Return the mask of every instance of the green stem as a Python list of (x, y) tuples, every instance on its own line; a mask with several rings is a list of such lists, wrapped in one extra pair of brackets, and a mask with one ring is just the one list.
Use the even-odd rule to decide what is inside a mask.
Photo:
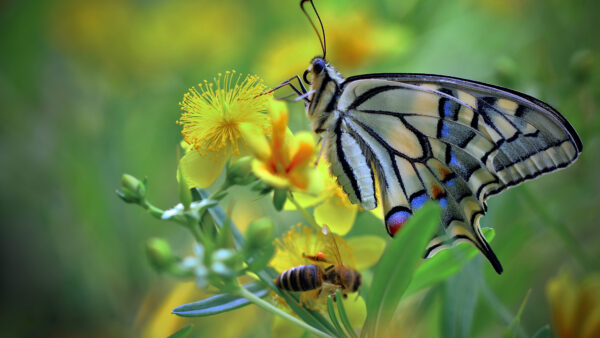
[(218, 190), (212, 193), (207, 199), (209, 200), (213, 200), (219, 195), (228, 189), (231, 185), (228, 184), (227, 181), (225, 181)]
[(204, 242), (203, 242), (201, 233), (198, 228), (197, 224), (191, 222), (186, 225), (186, 226), (190, 231), (193, 235), (196, 241), (197, 242), (204, 245)]
[(571, 252), (579, 263), (585, 268), (593, 267), (596, 265), (583, 250), (579, 242), (567, 227), (563, 223), (556, 220), (551, 216), (532, 193), (530, 193), (528, 189), (523, 188), (522, 196), (539, 215), (545, 224), (549, 225), (551, 229), (555, 232), (565, 245)]
[(289, 191), (288, 198), (296, 208), (306, 219), (315, 229), (319, 230), (320, 228), (317, 223), (313, 216), (304, 208), (298, 203), (291, 192), (290, 193)]
[(244, 298), (267, 311), (279, 316), (299, 326), (313, 334), (320, 337), (332, 337), (325, 333), (311, 326), (291, 315), (281, 310), (269, 303), (258, 297), (241, 286), (238, 290), (238, 295)]
[(165, 211), (155, 206), (146, 200), (144, 199), (142, 203), (141, 202), (141, 206), (145, 209), (153, 216), (158, 219), (161, 219), (163, 212)]

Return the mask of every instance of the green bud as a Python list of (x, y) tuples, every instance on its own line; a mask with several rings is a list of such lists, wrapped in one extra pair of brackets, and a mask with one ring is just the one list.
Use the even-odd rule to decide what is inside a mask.
[(239, 159), (235, 161), (227, 167), (226, 181), (228, 185), (239, 185), (243, 186), (255, 181), (256, 179), (252, 172), (252, 157), (247, 156)]
[(165, 271), (174, 263), (176, 259), (173, 255), (169, 243), (163, 239), (159, 238), (152, 238), (147, 241), (146, 246), (146, 253), (149, 261), (152, 266), (158, 271)]
[(287, 194), (288, 190), (286, 189), (276, 189), (274, 190), (273, 199), (273, 204), (275, 208), (278, 212), (282, 210), (284, 205), (287, 198)]
[(121, 182), (121, 190), (117, 190), (118, 196), (126, 202), (129, 203), (139, 203), (145, 199), (146, 193), (146, 186), (145, 182), (141, 181), (133, 176), (127, 174), (123, 174)]
[(271, 219), (266, 218), (262, 218), (251, 222), (246, 233), (246, 244), (249, 250), (253, 250), (263, 248), (263, 247), (272, 243), (275, 236), (275, 228), (274, 224)]

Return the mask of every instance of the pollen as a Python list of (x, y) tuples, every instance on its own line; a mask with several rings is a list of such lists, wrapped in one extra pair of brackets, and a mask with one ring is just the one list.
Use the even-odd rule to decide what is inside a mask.
[(262, 95), (266, 88), (262, 81), (257, 76), (251, 75), (244, 76), (234, 70), (219, 74), (211, 82), (205, 81), (192, 88), (184, 95), (180, 105), (183, 113), (177, 123), (183, 126), (182, 133), (186, 142), (203, 155), (209, 152), (215, 153), (224, 151), (228, 154), (239, 154), (242, 143), (242, 136), (240, 130), (240, 124), (245, 123), (254, 125), (265, 132), (269, 130), (269, 121), (265, 113), (271, 94)]

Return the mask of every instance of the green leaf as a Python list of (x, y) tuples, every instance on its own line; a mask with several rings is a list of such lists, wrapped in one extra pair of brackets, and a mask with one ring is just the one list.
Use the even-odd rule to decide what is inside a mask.
[[(225, 312), (240, 308), (251, 303), (243, 298), (227, 294), (218, 294), (218, 295), (195, 302), (182, 305), (177, 307), (172, 310), (172, 313), (184, 317), (203, 317)], [(242, 286), (257, 296), (261, 298), (268, 294), (268, 290), (263, 283), (253, 282)]]
[(503, 337), (507, 338), (512, 337), (517, 337), (518, 329), (520, 325), (520, 320), (531, 293), (531, 289), (529, 289), (526, 294), (520, 306), (519, 310), (517, 314), (513, 320), (506, 329), (503, 335)]
[(335, 312), (335, 308), (333, 304), (333, 298), (330, 294), (327, 298), (327, 307), (329, 316), (331, 321), (337, 330), (339, 332), (342, 334), (341, 337), (347, 337), (347, 335), (343, 333), (345, 332), (344, 331), (341, 326)]
[(273, 204), (275, 208), (278, 212), (282, 210), (284, 205), (287, 198), (287, 189), (276, 189), (274, 190), (273, 199)]
[[(204, 215), (210, 215), (211, 219), (219, 228), (223, 225), (227, 217), (225, 212), (218, 204), (208, 209), (208, 213)], [(233, 238), (236, 250), (243, 248), (245, 241), (244, 237), (232, 221), (231, 224), (231, 230), (233, 234)], [(194, 198), (206, 199), (209, 195), (206, 191), (202, 189), (194, 188), (193, 193)]]
[[(427, 259), (418, 267), (406, 292), (405, 296), (411, 295), (433, 285), (443, 281), (456, 274), (471, 260), (480, 252), (477, 249), (468, 243), (461, 243), (454, 247), (443, 250), (431, 258)], [(494, 230), (490, 228), (483, 228), (483, 234), (489, 243), (495, 236)]]
[(193, 326), (192, 324), (189, 324), (168, 337), (169, 338), (184, 338), (188, 336)]
[(550, 327), (547, 323), (546, 325), (542, 327), (534, 334), (533, 338), (548, 338), (552, 337)]
[(383, 329), (387, 326), (402, 297), (408, 286), (417, 266), (424, 254), (426, 246), (440, 226), (440, 217), (441, 211), (438, 205), (434, 203), (427, 203), (412, 216), (388, 246), (376, 268), (367, 303), (367, 317), (365, 331), (371, 337), (378, 337)]
[(445, 337), (452, 338), (466, 338), (470, 336), (477, 299), (479, 295), (481, 270), (482, 264), (481, 260), (476, 260), (467, 265), (461, 270), (459, 274), (448, 279), (444, 285), (443, 291), (442, 312), (442, 331)]
[(347, 332), (351, 337), (356, 338), (357, 336), (347, 316), (342, 298), (343, 297), (341, 292), (338, 288), (336, 291), (336, 299), (338, 299), (337, 306), (340, 317), (340, 319), (344, 326)]
[(217, 236), (217, 247), (222, 248), (233, 248), (234, 246), (232, 232), (232, 226), (231, 222), (232, 222), (230, 217), (227, 217), (224, 222), (221, 226), (220, 230)]
[(266, 267), (271, 258), (275, 252), (275, 248), (273, 245), (269, 245), (262, 248), (264, 249), (253, 251), (251, 256), (247, 258), (248, 270), (256, 273)]

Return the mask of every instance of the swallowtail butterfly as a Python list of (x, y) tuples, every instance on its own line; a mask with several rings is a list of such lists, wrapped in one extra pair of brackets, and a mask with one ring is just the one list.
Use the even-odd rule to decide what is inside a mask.
[[(366, 74), (344, 78), (326, 60), (326, 45), (323, 25), (312, 0), (301, 0), (300, 5), (319, 37), (324, 55), (313, 58), (303, 77), (307, 90), (299, 76), (293, 77), (274, 89), (289, 86), (304, 100), (313, 131), (322, 136), (331, 171), (352, 202), (370, 210), (382, 202), (386, 229), (392, 237), (421, 205), (430, 200), (437, 200), (443, 209), (442, 222), (446, 235), (434, 238), (428, 246), (427, 257), (458, 241), (468, 241), (484, 254), (499, 274), (503, 271), (502, 266), (482, 234), (479, 221), (487, 210), (486, 199), (506, 189), (542, 175), (568, 166), (576, 160), (582, 149), (582, 142), (569, 122), (551, 106), (529, 95), (497, 86), (449, 76), (407, 73)], [(304, 7), (309, 2), (320, 24), (320, 34)], [(295, 79), (300, 87), (293, 85)]]

